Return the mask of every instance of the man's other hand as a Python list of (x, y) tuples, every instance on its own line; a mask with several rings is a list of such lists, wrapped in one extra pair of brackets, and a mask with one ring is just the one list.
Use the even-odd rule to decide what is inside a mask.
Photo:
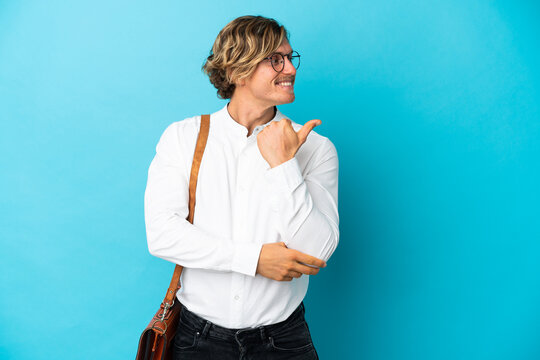
[(290, 281), (294, 278), (299, 278), (302, 274), (311, 275), (315, 275), (319, 272), (319, 268), (327, 266), (324, 261), (296, 250), (288, 249), (284, 242), (263, 244), (260, 254), (256, 273), (273, 280), (282, 281)]

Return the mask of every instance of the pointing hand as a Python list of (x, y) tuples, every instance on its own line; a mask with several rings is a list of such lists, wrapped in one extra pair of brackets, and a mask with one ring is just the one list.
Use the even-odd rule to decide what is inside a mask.
[(257, 136), (257, 143), (262, 156), (269, 164), (272, 168), (293, 158), (298, 150), (305, 142), (309, 133), (317, 126), (321, 124), (321, 120), (315, 119), (306, 122), (302, 128), (297, 133), (293, 128), (290, 119), (281, 119), (280, 121), (272, 123), (264, 128)]

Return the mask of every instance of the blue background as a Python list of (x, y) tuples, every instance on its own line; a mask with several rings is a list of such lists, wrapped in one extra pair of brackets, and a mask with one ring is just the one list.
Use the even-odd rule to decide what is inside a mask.
[(449, 359), (540, 359), (540, 137), (539, 4), (532, 1), (306, 1), (227, 2), (221, 1), (49, 1), (0, 1), (0, 162), (1, 168), (0, 265), (0, 359), (134, 359), (139, 336), (164, 295), (174, 266), (147, 253), (143, 213), (143, 200), (147, 171), (161, 133), (169, 123), (201, 113), (216, 111), (225, 104), (199, 69), (221, 27), (237, 16), (254, 13), (276, 18), (290, 29), (292, 46), (303, 55), (296, 86), (297, 101), (280, 109), (298, 123), (319, 117), (324, 123), (315, 130), (333, 140), (340, 156), (340, 245), (325, 270), (312, 279), (305, 305), (314, 342), (322, 359), (418, 360)]

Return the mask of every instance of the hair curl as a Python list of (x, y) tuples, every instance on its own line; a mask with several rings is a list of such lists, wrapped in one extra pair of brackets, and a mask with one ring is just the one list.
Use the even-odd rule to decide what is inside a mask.
[(286, 28), (273, 19), (260, 16), (243, 16), (235, 19), (225, 26), (219, 33), (214, 43), (211, 51), (202, 68), (203, 72), (209, 76), (210, 81), (217, 90), (218, 97), (222, 99), (230, 99), (235, 91), (235, 82), (250, 76), (261, 61), (277, 50), (284, 40), (290, 38)]

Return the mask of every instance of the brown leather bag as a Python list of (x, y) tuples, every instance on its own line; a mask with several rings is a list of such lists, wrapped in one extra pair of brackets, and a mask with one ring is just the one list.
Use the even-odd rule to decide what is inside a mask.
[[(165, 297), (160, 307), (140, 337), (136, 360), (168, 360), (172, 359), (172, 346), (174, 337), (177, 329), (180, 312), (182, 305), (176, 299), (176, 294), (181, 286), (179, 281), (183, 267), (179, 265), (176, 265), (170, 284)], [(200, 165), (206, 144), (209, 131), (210, 119), (210, 115), (201, 115), (201, 124), (196, 146), (191, 170), (189, 186), (189, 213), (187, 219), (191, 224), (193, 222), (195, 203), (195, 197), (198, 174)]]

